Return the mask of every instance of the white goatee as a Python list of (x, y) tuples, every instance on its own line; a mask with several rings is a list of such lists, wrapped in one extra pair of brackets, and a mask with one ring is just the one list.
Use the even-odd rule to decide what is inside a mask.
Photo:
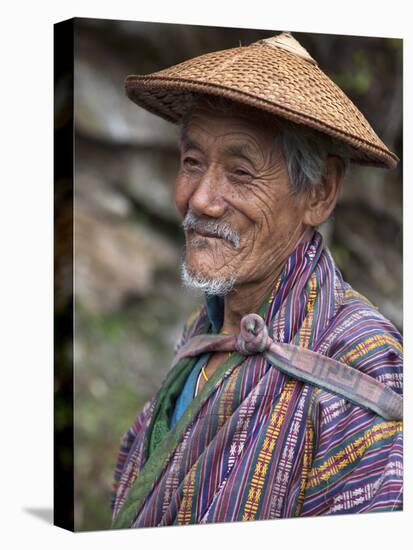
[(202, 275), (189, 272), (185, 262), (181, 266), (181, 277), (184, 285), (190, 288), (200, 290), (207, 294), (221, 296), (228, 295), (234, 288), (236, 280), (236, 276), (224, 277), (206, 277)]

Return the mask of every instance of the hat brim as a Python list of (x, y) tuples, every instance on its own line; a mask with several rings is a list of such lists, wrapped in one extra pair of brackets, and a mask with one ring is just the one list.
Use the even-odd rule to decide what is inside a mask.
[[(253, 45), (204, 55), (149, 75), (131, 75), (126, 78), (125, 87), (127, 96), (138, 105), (172, 123), (179, 123), (187, 108), (189, 99), (194, 92), (221, 96), (284, 118), (298, 124), (302, 124), (324, 133), (350, 146), (353, 162), (393, 169), (399, 161), (397, 155), (390, 151), (375, 133), (365, 118), (349, 99), (317, 66), (280, 49), (263, 47), (258, 51), (260, 71), (255, 70), (242, 71), (244, 65), (250, 67), (247, 51), (253, 49), (254, 61), (257, 57), (257, 47)], [(274, 56), (279, 74), (266, 75), (263, 67), (274, 62)], [(211, 69), (211, 60), (214, 56), (219, 58)], [(293, 62), (294, 68), (288, 70)]]

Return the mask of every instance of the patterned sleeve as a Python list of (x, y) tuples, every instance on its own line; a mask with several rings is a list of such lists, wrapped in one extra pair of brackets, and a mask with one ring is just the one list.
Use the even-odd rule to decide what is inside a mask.
[[(307, 478), (303, 504), (300, 515), (304, 516), (401, 510), (403, 506), (402, 421), (387, 421), (362, 407), (356, 406), (339, 397), (320, 390), (316, 395), (317, 403), (313, 410), (313, 424), (315, 431), (314, 451), (312, 464)], [(398, 342), (391, 338), (384, 338), (376, 347), (368, 346), (360, 347), (355, 367), (379, 379), (398, 393), (402, 394), (402, 353)], [(338, 359), (345, 359), (345, 349)]]
[(126, 431), (121, 439), (117, 458), (114, 471), (110, 503), (110, 507), (113, 512), (119, 482), (122, 475), (123, 469), (132, 446), (138, 434), (142, 429), (155, 399), (153, 398), (147, 401), (142, 410), (138, 415), (130, 428)]

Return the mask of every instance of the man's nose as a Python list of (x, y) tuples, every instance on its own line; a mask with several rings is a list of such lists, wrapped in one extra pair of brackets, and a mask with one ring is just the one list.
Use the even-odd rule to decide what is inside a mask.
[(226, 203), (224, 198), (224, 194), (223, 184), (217, 168), (213, 166), (209, 166), (197, 183), (196, 187), (190, 199), (189, 204), (192, 210), (197, 214), (219, 218), (224, 215), (226, 210)]

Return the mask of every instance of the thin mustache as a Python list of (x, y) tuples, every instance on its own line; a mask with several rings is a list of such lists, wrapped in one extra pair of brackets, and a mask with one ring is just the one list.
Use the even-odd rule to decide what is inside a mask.
[(240, 236), (237, 230), (233, 229), (228, 223), (212, 220), (204, 221), (199, 217), (191, 212), (188, 213), (182, 223), (183, 228), (186, 230), (191, 230), (189, 229), (204, 231), (230, 242), (235, 248), (239, 248), (240, 244)]

